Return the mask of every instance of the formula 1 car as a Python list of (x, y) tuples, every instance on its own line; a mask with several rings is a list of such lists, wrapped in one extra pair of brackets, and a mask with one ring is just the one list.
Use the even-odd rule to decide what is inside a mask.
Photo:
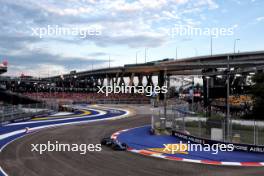
[(114, 140), (109, 137), (105, 137), (107, 138), (103, 138), (101, 141), (101, 145), (110, 146), (113, 144)]
[(101, 140), (101, 144), (104, 145), (105, 145), (112, 148), (113, 150), (118, 151), (123, 151), (127, 150), (128, 146), (124, 143), (122, 143), (116, 140), (110, 139), (112, 138), (106, 137), (108, 138), (104, 138)]

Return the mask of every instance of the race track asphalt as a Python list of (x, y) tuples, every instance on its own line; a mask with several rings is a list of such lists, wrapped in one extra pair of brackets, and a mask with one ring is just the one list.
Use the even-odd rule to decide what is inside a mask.
[(131, 153), (114, 151), (106, 147), (100, 152), (90, 152), (85, 155), (81, 155), (76, 152), (52, 152), (41, 155), (31, 151), (31, 144), (42, 143), (47, 143), (47, 141), (58, 141), (61, 143), (73, 143), (82, 144), (80, 143), (93, 144), (100, 143), (100, 139), (104, 137), (109, 136), (113, 133), (119, 130), (145, 125), (150, 123), (150, 117), (146, 115), (137, 115), (132, 117), (116, 120), (96, 122), (87, 124), (66, 126), (45, 130), (29, 135), (17, 140), (6, 147), (0, 154), (0, 164), (9, 176), (125, 176), (210, 176), (264, 176), (264, 167), (238, 167), (218, 166), (172, 161), (149, 157)]

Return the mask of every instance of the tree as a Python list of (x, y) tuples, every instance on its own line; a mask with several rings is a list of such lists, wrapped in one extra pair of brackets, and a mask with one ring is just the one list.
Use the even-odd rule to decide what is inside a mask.
[(257, 73), (252, 79), (252, 80), (254, 84), (251, 91), (253, 98), (253, 110), (252, 114), (254, 118), (259, 119), (264, 119), (264, 73)]

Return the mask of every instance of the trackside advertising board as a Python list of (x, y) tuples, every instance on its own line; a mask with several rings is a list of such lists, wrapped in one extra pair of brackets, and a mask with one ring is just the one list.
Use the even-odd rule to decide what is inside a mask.
[(207, 144), (211, 145), (216, 144), (233, 144), (234, 146), (234, 150), (237, 151), (251, 152), (264, 153), (264, 146), (260, 146), (244, 144), (230, 143), (223, 142), (211, 140), (197, 137), (190, 135), (185, 134), (177, 131), (172, 131), (172, 135), (185, 140), (196, 143), (201, 144)]

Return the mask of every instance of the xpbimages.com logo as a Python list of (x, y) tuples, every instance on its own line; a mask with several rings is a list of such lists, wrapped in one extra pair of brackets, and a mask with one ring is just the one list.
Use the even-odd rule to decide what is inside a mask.
[(112, 93), (116, 94), (123, 93), (121, 94), (129, 93), (127, 94), (133, 93), (146, 94), (146, 96), (152, 96), (153, 94), (156, 95), (160, 93), (166, 94), (168, 91), (167, 86), (161, 86), (163, 87), (155, 86), (145, 86), (147, 87), (141, 86), (128, 86), (124, 85), (118, 86), (114, 84), (114, 86), (97, 86), (99, 90), (98, 89), (97, 93), (102, 93), (106, 95), (107, 96)]
[(82, 155), (84, 155), (88, 152), (99, 152), (102, 150), (101, 145), (102, 144), (70, 144), (60, 143), (57, 141), (56, 140), (53, 144), (51, 141), (47, 141), (47, 143), (43, 144), (31, 144), (31, 151), (39, 153), (41, 155), (46, 152), (78, 152)]
[(78, 36), (83, 39), (88, 37), (89, 36), (98, 36), (102, 34), (102, 32), (100, 28), (90, 26), (82, 27), (83, 26), (64, 27), (56, 25), (46, 25), (48, 26), (41, 27), (37, 27), (31, 28), (32, 32), (32, 36), (38, 36), (39, 38), (50, 37), (69, 36), (74, 36), (72, 37)]
[(216, 154), (217, 154), (220, 152), (231, 152), (235, 149), (233, 144), (211, 144), (213, 145), (207, 144), (203, 144), (190, 143), (190, 141), (186, 142), (188, 143), (184, 143), (181, 141), (177, 144), (163, 144), (164, 148), (162, 148), (162, 152), (172, 154), (178, 153), (187, 154), (190, 152), (210, 152), (215, 155)]
[(233, 36), (237, 27), (236, 25), (229, 27), (215, 27), (211, 28), (205, 27), (205, 28), (190, 26), (192, 25), (175, 25), (174, 27), (169, 29), (167, 32), (168, 35), (172, 38), (174, 38), (180, 36), (210, 36), (216, 38), (224, 36)]

